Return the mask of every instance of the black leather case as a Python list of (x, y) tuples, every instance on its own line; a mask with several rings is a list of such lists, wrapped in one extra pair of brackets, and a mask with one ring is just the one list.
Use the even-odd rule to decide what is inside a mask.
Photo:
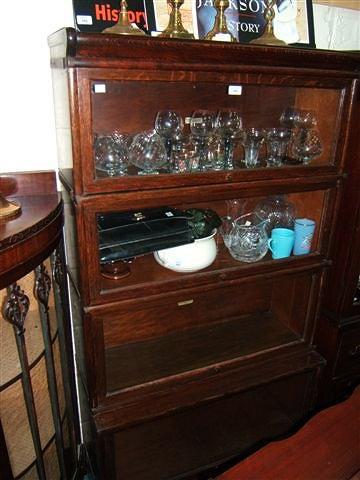
[(117, 212), (113, 212), (105, 214), (99, 214), (97, 219), (99, 236), (100, 263), (105, 264), (113, 261), (129, 259), (148, 253), (193, 242), (194, 238), (193, 234), (188, 222), (189, 218), (184, 212), (170, 207), (162, 207), (155, 209), (146, 209), (139, 211)]

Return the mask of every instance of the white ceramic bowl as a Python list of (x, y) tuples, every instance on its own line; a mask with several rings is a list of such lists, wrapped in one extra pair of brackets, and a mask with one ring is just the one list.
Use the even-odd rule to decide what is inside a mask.
[(157, 262), (164, 267), (177, 272), (194, 272), (205, 268), (212, 264), (216, 257), (217, 253), (216, 241), (215, 240), (216, 230), (214, 230), (210, 236), (201, 239), (197, 239), (192, 243), (187, 244), (176, 247), (161, 250), (154, 252), (154, 257)]

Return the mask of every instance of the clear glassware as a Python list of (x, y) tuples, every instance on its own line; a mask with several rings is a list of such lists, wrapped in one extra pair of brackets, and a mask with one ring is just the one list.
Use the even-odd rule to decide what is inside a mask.
[(158, 134), (163, 138), (165, 145), (167, 154), (168, 162), (170, 162), (170, 158), (171, 154), (173, 139), (179, 136), (183, 130), (184, 124), (183, 120), (181, 116), (178, 112), (170, 110), (160, 110), (157, 114), (155, 120), (155, 129)]
[(292, 107), (288, 107), (283, 110), (279, 120), (281, 125), (287, 128), (291, 129), (295, 128), (295, 121), (299, 114), (299, 109), (297, 109)]
[[(266, 254), (268, 250), (268, 237), (266, 229), (267, 221), (262, 221), (252, 212), (241, 216), (233, 222), (233, 228), (225, 235), (224, 242), (233, 258), (239, 261), (249, 263), (255, 262), (261, 260)], [(228, 226), (224, 227), (228, 229)]]
[(295, 127), (302, 129), (310, 129), (314, 128), (317, 124), (316, 113), (312, 110), (298, 110), (298, 112), (294, 120)]
[(205, 164), (205, 170), (212, 170), (217, 171), (225, 169), (226, 159), (226, 146), (224, 140), (220, 136), (216, 135), (212, 135), (208, 140), (207, 149), (207, 156)]
[(247, 201), (244, 199), (229, 199), (231, 200), (226, 200), (226, 213), (227, 213), (226, 217), (230, 219), (235, 220), (244, 214), (245, 209)]
[(129, 149), (129, 162), (139, 168), (139, 175), (159, 174), (158, 169), (166, 164), (167, 160), (166, 148), (159, 134), (157, 134), (155, 130), (148, 130), (140, 133), (134, 136), (133, 140)]
[(273, 228), (287, 228), (292, 229), (294, 228), (295, 214), (295, 208), (294, 204), (288, 201), (285, 195), (276, 195), (263, 198), (256, 206), (254, 212), (260, 221), (267, 221), (266, 228), (269, 235)]
[(271, 128), (267, 130), (266, 138), (267, 150), (267, 166), (271, 167), (282, 166), (286, 159), (287, 148), (289, 144), (292, 134), (292, 130), (288, 128), (282, 127), (277, 128)]
[(234, 221), (244, 214), (246, 204), (246, 200), (242, 199), (231, 199), (226, 201), (226, 216), (221, 218), (222, 222), (221, 226), (219, 228), (219, 232), (221, 236), (226, 247), (229, 248), (231, 243), (231, 238), (230, 234), (234, 226)]
[(194, 139), (197, 143), (200, 150), (200, 159), (198, 169), (200, 171), (206, 170), (207, 154), (208, 144), (208, 140), (210, 136), (213, 132), (215, 125), (215, 116), (213, 112), (206, 110), (196, 110), (193, 114), (190, 121), (190, 130), (192, 134)]
[(95, 168), (99, 171), (104, 173), (109, 176), (121, 176), (126, 175), (129, 161), (128, 156), (129, 155), (127, 141), (127, 136), (115, 132), (111, 135), (96, 136), (94, 144)]
[(321, 155), (322, 151), (322, 145), (318, 134), (315, 130), (305, 129), (301, 129), (295, 134), (290, 148), (292, 156), (298, 161), (303, 164), (306, 165), (310, 164), (313, 159)]
[(197, 144), (191, 135), (182, 135), (173, 142), (171, 157), (172, 173), (179, 173), (194, 172), (198, 171), (200, 159), (200, 151)]
[(244, 135), (243, 142), (245, 157), (244, 161), (247, 168), (253, 168), (259, 166), (258, 158), (261, 147), (264, 142), (266, 135), (265, 129), (251, 128), (245, 130)]
[(232, 170), (234, 167), (233, 159), (234, 151), (234, 147), (235, 143), (241, 139), (242, 133), (242, 119), (239, 113), (235, 111), (231, 110), (220, 110), (217, 115), (215, 122), (215, 127), (220, 135), (224, 140), (225, 155), (224, 162), (224, 169), (228, 170)]

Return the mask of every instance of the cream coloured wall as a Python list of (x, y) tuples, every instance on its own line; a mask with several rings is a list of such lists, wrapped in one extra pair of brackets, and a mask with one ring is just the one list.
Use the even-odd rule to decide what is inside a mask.
[[(17, 4), (17, 9), (14, 13), (9, 6), (8, 16), (2, 23), (0, 34), (2, 57), (2, 71), (0, 77), (0, 107), (1, 123), (0, 172), (44, 170), (57, 168), (55, 131), (51, 76), (47, 43), (47, 36), (62, 26), (73, 26), (72, 0), (36, 1), (20, 0)], [(315, 29), (316, 40), (318, 48), (353, 49), (360, 49), (359, 38), (359, 11), (325, 5), (314, 5)], [(338, 4), (343, 0), (336, 0)]]
[(2, 13), (3, 20), (0, 31), (1, 57), (0, 92), (0, 133), (0, 173), (8, 172), (56, 169), (57, 165), (54, 117), (51, 76), (47, 38), (49, 34), (63, 26), (73, 26), (72, 0), (39, 0), (35, 2), (21, 0), (16, 3), (17, 9), (13, 11), (11, 2), (3, 6)]

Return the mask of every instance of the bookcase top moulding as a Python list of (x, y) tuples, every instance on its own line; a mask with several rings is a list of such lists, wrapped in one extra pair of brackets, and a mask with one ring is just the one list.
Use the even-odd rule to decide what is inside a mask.
[[(52, 67), (102, 67), (102, 59), (106, 58), (108, 67), (110, 61), (115, 67), (118, 62), (130, 64), (135, 62), (137, 66), (162, 69), (169, 65), (180, 64), (183, 69), (186, 65), (206, 71), (208, 65), (220, 64), (222, 69), (230, 70), (243, 65), (261, 67), (282, 67), (310, 69), (314, 68), (329, 71), (340, 71), (342, 76), (346, 75), (346, 71), (354, 73), (360, 70), (360, 53), (322, 50), (289, 46), (283, 47), (276, 47), (223, 42), (215, 42), (199, 40), (187, 40), (165, 39), (154, 37), (143, 37), (96, 33), (81, 33), (72, 28), (63, 28), (49, 36), (48, 41), (49, 46), (52, 50)], [(66, 58), (65, 65), (62, 59)]]

